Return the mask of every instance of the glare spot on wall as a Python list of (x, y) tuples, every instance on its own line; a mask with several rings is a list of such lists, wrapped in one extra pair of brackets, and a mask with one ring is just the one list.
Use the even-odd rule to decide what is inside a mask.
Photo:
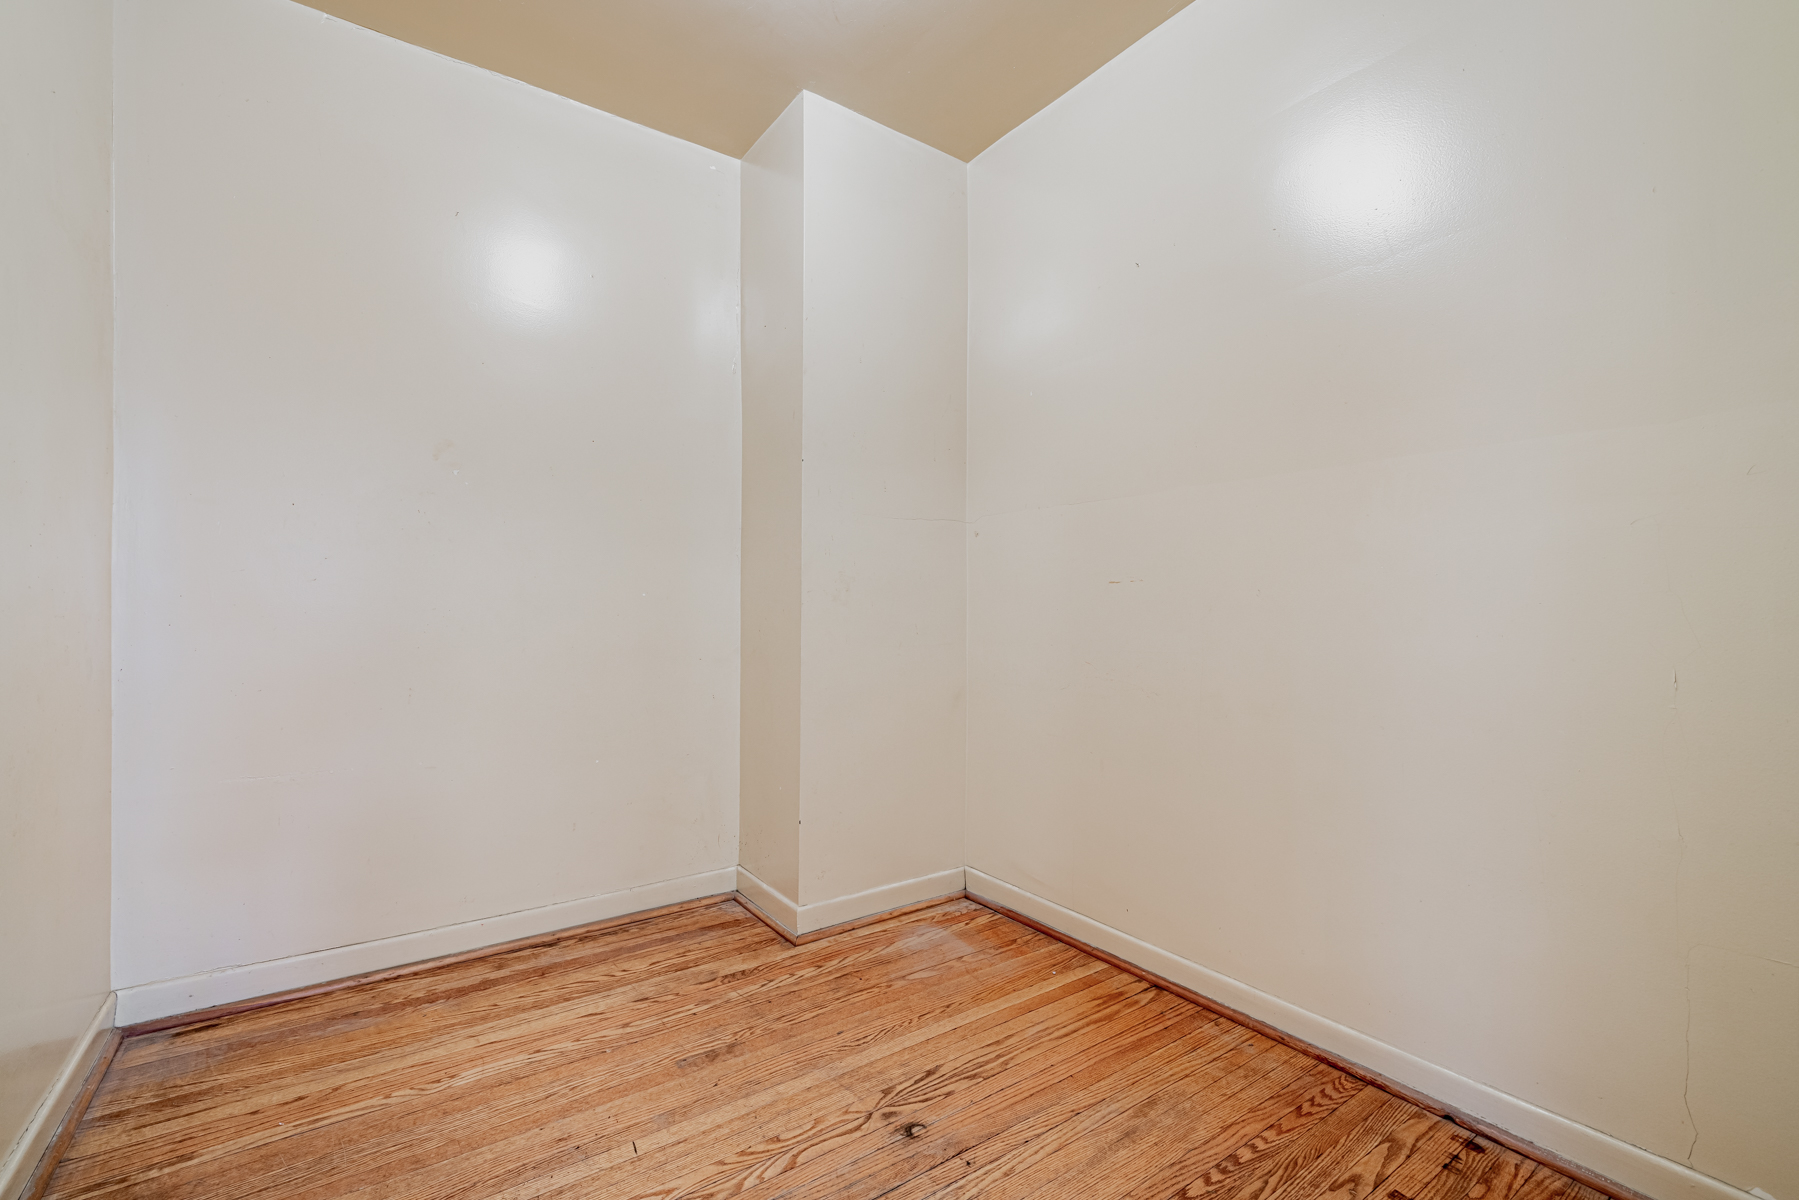
[(1286, 217), (1323, 247), (1357, 256), (1398, 252), (1432, 223), (1432, 215), (1450, 200), (1443, 143), (1417, 113), (1386, 107), (1335, 111), (1303, 132), (1292, 144), (1280, 171), (1279, 190)]
[(557, 241), (538, 234), (512, 233), (497, 239), (490, 253), (488, 287), (505, 307), (527, 318), (545, 317), (564, 306), (568, 298), (570, 266), (565, 248)]

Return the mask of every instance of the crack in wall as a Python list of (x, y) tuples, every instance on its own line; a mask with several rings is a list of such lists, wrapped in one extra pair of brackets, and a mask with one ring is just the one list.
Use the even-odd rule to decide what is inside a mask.
[[(1691, 1167), (1699, 1136), (1699, 1132), (1690, 1102), (1690, 1092), (1692, 1057), (1691, 1038), (1692, 1016), (1691, 979), (1691, 957), (1696, 946), (1689, 946), (1683, 956), (1683, 996), (1685, 1004), (1685, 1024), (1683, 1042), (1683, 1076), (1682, 1099), (1692, 1136), (1685, 1158), (1686, 1163)], [(1677, 797), (1670, 796), (1670, 803), (1676, 829), (1678, 852), (1676, 864), (1675, 895), (1676, 937), (1677, 944), (1681, 937), (1682, 923), (1682, 884), (1686, 846)]]
[[(1685, 1159), (1686, 1163), (1691, 1166), (1699, 1137), (1699, 1133), (1690, 1102), (1691, 1067), (1692, 1063), (1691, 1038), (1692, 1005), (1691, 996), (1691, 963), (1692, 947), (1685, 954), (1684, 988), (1686, 1011), (1684, 1050), (1684, 1069), (1682, 1098), (1688, 1121), (1693, 1133)], [(1684, 859), (1684, 840), (1681, 848)]]
[[(1684, 1161), (1691, 1167), (1700, 1134), (1692, 1108), (1690, 1096), (1692, 1057), (1691, 1041), (1693, 1008), (1691, 992), (1691, 957), (1696, 946), (1688, 946), (1683, 954), (1683, 995), (1684, 1005), (1682, 1104), (1692, 1135)], [(1675, 945), (1680, 945), (1684, 935), (1683, 906), (1683, 881), (1687, 847), (1679, 804), (1679, 777), (1677, 773), (1668, 797), (1676, 835), (1677, 847), (1674, 887)], [(1678, 669), (1674, 668), (1672, 675), (1674, 694), (1667, 730), (1671, 742), (1676, 741), (1681, 727)]]

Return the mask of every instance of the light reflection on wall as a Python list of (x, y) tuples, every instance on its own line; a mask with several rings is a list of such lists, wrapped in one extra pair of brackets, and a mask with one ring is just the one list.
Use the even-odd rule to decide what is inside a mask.
[(1295, 223), (1324, 249), (1355, 257), (1396, 253), (1421, 236), (1451, 200), (1448, 139), (1420, 114), (1389, 106), (1367, 106), (1333, 110), (1295, 139), (1281, 165), (1276, 186), (1285, 220)]
[(566, 248), (556, 240), (540, 234), (515, 232), (497, 238), (488, 257), (488, 289), (500, 302), (502, 307), (523, 318), (535, 321), (554, 314), (569, 303), (570, 265)]

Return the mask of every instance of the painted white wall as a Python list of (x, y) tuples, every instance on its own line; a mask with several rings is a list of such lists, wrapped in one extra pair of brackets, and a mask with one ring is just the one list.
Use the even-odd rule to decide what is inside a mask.
[(737, 366), (738, 172), (734, 160), (279, 0), (126, 0), (117, 20), (117, 487), (114, 973), (121, 986), (313, 952), (735, 866), (736, 856), (739, 427)]
[(0, 1194), (13, 1184), (6, 1158), (109, 992), (108, 820), (109, 592), (112, 325), (110, 203), (111, 5), (103, 0), (13, 0), (0, 9)]
[(967, 169), (961, 161), (806, 92), (804, 268), (805, 404), (802, 459), (801, 848), (800, 904), (806, 906), (962, 867), (965, 541)]
[[(745, 625), (767, 621), (759, 652), (768, 668), (746, 674), (745, 712), (764, 708), (781, 760), (746, 778), (744, 828), (764, 823), (793, 839), (792, 872), (801, 931), (959, 887), (962, 868), (966, 318), (966, 168), (961, 162), (813, 94), (803, 93), (751, 152), (745, 174), (746, 487), (745, 512), (765, 515), (745, 526)], [(797, 807), (782, 797), (797, 785)]]
[(741, 163), (743, 493), (741, 613), (742, 670), (740, 820), (740, 865), (796, 907), (799, 894), (802, 382), (803, 378), (804, 95), (796, 99), (757, 141)]
[(969, 866), (1394, 1047), (1738, 1185), (1799, 1197), (1799, 490), (1799, 8), (1774, 1), (1487, 5), (1224, 0), (1190, 7), (971, 164)]

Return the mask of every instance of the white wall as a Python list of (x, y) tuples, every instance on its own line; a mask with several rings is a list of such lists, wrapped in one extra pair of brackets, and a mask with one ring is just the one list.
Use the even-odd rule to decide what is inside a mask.
[(1799, 553), (1799, 71), (1799, 8), (1776, 1), (1486, 5), (1218, 0), (1189, 8), (971, 164), (969, 865), (1421, 1058), (1736, 1184), (1799, 1198)]
[(108, 981), (108, 609), (112, 320), (110, 262), (111, 5), (100, 0), (16, 0), (0, 8), (0, 1195), (10, 1190), (6, 1156), (107, 996)]
[(966, 166), (956, 159), (807, 92), (804, 256), (806, 369), (802, 493), (802, 799), (800, 903), (804, 906), (962, 867), (963, 785), (965, 395), (966, 391)]
[[(769, 760), (746, 774), (743, 827), (770, 830), (747, 843), (746, 867), (781, 872), (784, 878), (764, 878), (803, 931), (959, 888), (962, 863), (966, 318), (966, 169), (961, 162), (810, 93), (803, 93), (758, 143), (745, 163), (746, 502), (745, 579), (746, 663), (745, 709), (769, 736)], [(756, 849), (790, 837), (793, 852)], [(797, 890), (783, 891), (790, 870)]]
[(120, 987), (316, 951), (733, 867), (736, 859), (739, 419), (737, 370), (738, 174), (734, 160), (278, 0), (127, 0), (117, 18), (118, 367), (114, 969)]
[(801, 504), (804, 350), (804, 116), (807, 106), (803, 95), (793, 101), (748, 152), (741, 164), (742, 328), (743, 383), (742, 668), (740, 819), (740, 865), (795, 907), (799, 896), (801, 563)]

